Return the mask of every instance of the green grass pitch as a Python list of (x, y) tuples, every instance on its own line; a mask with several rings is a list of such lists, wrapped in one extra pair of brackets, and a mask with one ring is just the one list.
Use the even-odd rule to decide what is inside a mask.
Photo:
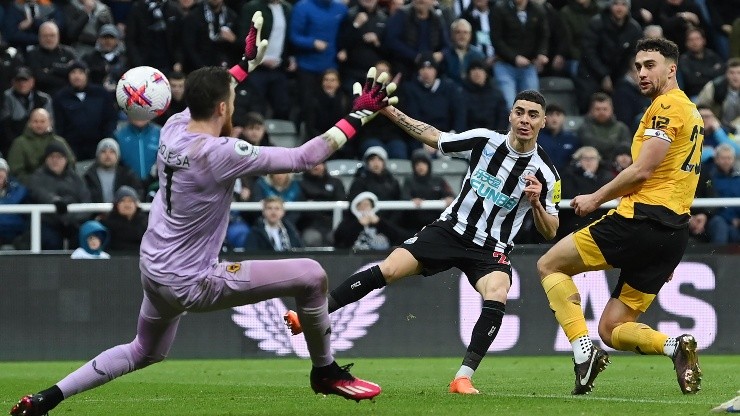
[[(612, 364), (597, 378), (595, 391), (590, 395), (574, 397), (569, 394), (574, 382), (569, 356), (521, 357), (488, 355), (473, 380), (483, 394), (476, 396), (460, 396), (447, 393), (447, 386), (460, 362), (460, 358), (374, 358), (338, 359), (339, 364), (356, 363), (352, 371), (355, 375), (379, 383), (384, 391), (374, 402), (364, 401), (357, 403), (334, 396), (314, 395), (308, 381), (310, 362), (296, 359), (202, 360), (177, 360), (167, 361), (123, 377), (99, 388), (74, 396), (56, 408), (50, 415), (126, 415), (322, 415), (578, 415), (705, 415), (714, 406), (731, 398), (740, 387), (740, 355), (702, 355), (700, 362), (704, 374), (702, 391), (697, 395), (684, 396), (679, 392), (671, 362), (665, 357), (612, 354)], [(0, 365), (0, 414), (5, 414), (20, 396), (49, 386), (79, 366), (82, 362), (6, 362)]]

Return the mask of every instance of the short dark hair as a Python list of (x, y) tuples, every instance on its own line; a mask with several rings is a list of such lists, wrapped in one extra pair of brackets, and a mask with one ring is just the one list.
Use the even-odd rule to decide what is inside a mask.
[(636, 52), (643, 51), (655, 51), (659, 53), (667, 59), (677, 63), (679, 58), (679, 50), (677, 45), (672, 41), (662, 38), (643, 38), (638, 41), (636, 47)]
[(184, 80), (186, 79), (186, 75), (184, 72), (180, 71), (173, 71), (167, 76), (168, 80)]
[(518, 93), (515, 97), (515, 102), (519, 100), (523, 100), (533, 102), (541, 105), (543, 112), (547, 106), (546, 101), (544, 97), (540, 92), (533, 90), (525, 90)]
[(246, 128), (256, 126), (265, 126), (265, 119), (260, 113), (256, 112), (247, 112), (243, 117), (242, 126)]
[(551, 103), (546, 106), (545, 111), (546, 114), (550, 114), (556, 112), (558, 113), (565, 114), (565, 110), (559, 105), (556, 103)]
[(606, 102), (611, 103), (613, 102), (611, 96), (610, 97), (607, 93), (601, 92), (597, 92), (593, 94), (592, 93), (589, 104), (591, 105), (597, 102)]
[(219, 103), (228, 100), (230, 92), (231, 75), (226, 69), (219, 67), (215, 67), (211, 66), (198, 69), (190, 73), (186, 79), (184, 97), (187, 106), (190, 110), (192, 119), (197, 120), (205, 120), (210, 119)]
[(738, 57), (732, 57), (734, 58), (730, 58), (727, 62), (727, 69), (735, 67), (740, 66), (740, 58)]

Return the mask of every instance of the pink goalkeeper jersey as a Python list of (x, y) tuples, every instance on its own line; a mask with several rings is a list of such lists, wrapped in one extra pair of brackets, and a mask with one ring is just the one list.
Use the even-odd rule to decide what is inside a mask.
[(326, 159), (332, 151), (328, 143), (320, 138), (315, 138), (297, 148), (264, 147), (254, 146), (245, 141), (229, 137), (216, 137), (200, 133), (191, 133), (186, 130), (191, 116), (188, 109), (170, 118), (162, 129), (156, 163), (160, 187), (152, 202), (148, 228), (142, 240), (140, 252), (140, 268), (142, 272), (160, 284), (171, 285), (187, 284), (211, 271), (218, 261), (218, 255), (225, 237), (235, 179), (245, 174), (260, 175), (272, 172), (294, 172), (307, 170)]

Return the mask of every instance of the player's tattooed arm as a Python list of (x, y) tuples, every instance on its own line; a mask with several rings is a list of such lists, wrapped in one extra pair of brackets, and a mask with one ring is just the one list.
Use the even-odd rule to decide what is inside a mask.
[(408, 116), (398, 109), (393, 106), (389, 106), (380, 111), (398, 126), (413, 137), (423, 143), (436, 149), (438, 146), (438, 142), (441, 132), (434, 127), (426, 123), (414, 119)]

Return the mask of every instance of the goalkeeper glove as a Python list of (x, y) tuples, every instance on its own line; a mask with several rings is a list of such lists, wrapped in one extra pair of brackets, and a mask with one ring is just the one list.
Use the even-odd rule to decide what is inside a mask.
[(244, 53), (240, 62), (232, 67), (229, 71), (239, 84), (246, 78), (248, 73), (253, 71), (263, 60), (267, 47), (268, 42), (267, 39), (261, 39), (261, 29), (264, 21), (261, 11), (256, 11), (252, 18), (252, 23), (246, 38), (245, 39), (245, 48)]

